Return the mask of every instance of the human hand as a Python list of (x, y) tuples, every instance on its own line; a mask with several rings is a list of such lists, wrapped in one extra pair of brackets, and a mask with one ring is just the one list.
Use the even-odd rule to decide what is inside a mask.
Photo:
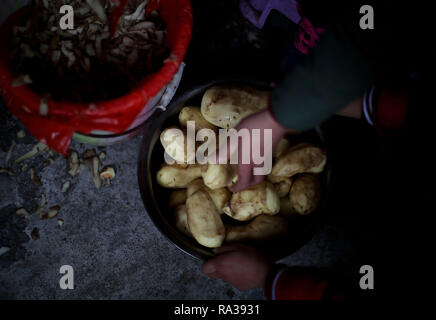
[[(229, 188), (233, 192), (238, 192), (248, 187), (248, 186), (257, 184), (263, 181), (266, 175), (254, 175), (253, 169), (257, 166), (256, 165), (253, 160), (251, 147), (253, 143), (253, 139), (255, 139), (254, 143), (258, 143), (261, 153), (264, 149), (264, 143), (271, 143), (270, 153), (261, 155), (266, 160), (269, 156), (272, 162), (273, 153), (278, 144), (288, 130), (288, 129), (277, 122), (269, 110), (264, 110), (248, 117), (241, 121), (235, 129), (238, 131), (242, 129), (248, 129), (250, 136), (250, 143), (247, 147), (240, 143), (234, 146), (230, 145), (225, 158), (222, 158), (222, 152), (219, 152), (219, 163), (227, 163), (233, 153), (238, 149), (238, 153), (239, 157), (238, 162), (238, 179), (236, 183)], [(266, 128), (271, 130), (272, 141), (265, 141), (265, 132)], [(243, 154), (250, 156), (250, 162), (247, 164), (243, 164), (241, 160)], [(260, 137), (253, 137), (252, 133), (255, 128), (261, 131)]]
[(247, 290), (252, 288), (263, 287), (268, 273), (272, 265), (262, 254), (255, 249), (241, 244), (231, 244), (215, 249), (217, 256), (205, 262), (202, 267), (202, 271), (210, 277), (213, 278), (219, 278), (225, 281), (240, 290)]

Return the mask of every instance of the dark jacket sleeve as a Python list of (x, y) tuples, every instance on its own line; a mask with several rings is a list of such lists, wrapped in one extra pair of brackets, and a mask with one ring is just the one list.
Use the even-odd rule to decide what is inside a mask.
[(301, 131), (313, 128), (347, 105), (352, 100), (362, 95), (365, 89), (370, 86), (372, 78), (371, 66), (350, 43), (338, 40), (334, 35), (328, 33), (321, 38), (320, 42), (311, 55), (307, 57), (292, 70), (278, 85), (273, 92), (271, 104), (272, 111), (276, 119), (284, 126)]

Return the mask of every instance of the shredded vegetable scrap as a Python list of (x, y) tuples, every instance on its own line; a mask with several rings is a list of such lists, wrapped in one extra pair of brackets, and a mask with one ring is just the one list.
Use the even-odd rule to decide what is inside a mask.
[[(51, 99), (84, 102), (104, 100), (115, 98), (126, 93), (148, 74), (158, 71), (169, 54), (169, 50), (164, 45), (166, 34), (165, 26), (160, 17), (158, 11), (154, 11), (146, 18), (145, 11), (149, 0), (129, 0), (121, 15), (112, 38), (110, 34), (110, 22), (108, 18), (115, 7), (111, 0), (34, 0), (29, 10), (29, 16), (13, 28), (11, 58), (17, 74), (14, 86), (27, 85), (42, 94), (50, 94)], [(74, 30), (62, 30), (58, 24), (62, 16), (58, 9), (65, 4), (73, 6), (74, 12)], [(48, 111), (45, 104), (41, 104), (41, 114), (45, 115)]]

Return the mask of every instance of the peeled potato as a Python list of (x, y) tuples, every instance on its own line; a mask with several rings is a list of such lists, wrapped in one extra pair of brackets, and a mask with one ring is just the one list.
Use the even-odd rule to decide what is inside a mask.
[(185, 203), (181, 205), (177, 206), (174, 211), (174, 219), (176, 228), (184, 234), (192, 238), (192, 234), (189, 228), (187, 217), (187, 212)]
[(223, 209), (228, 203), (230, 199), (231, 195), (227, 188), (211, 189), (207, 187), (204, 183), (202, 179), (197, 179), (188, 184), (187, 189), (187, 195), (188, 197), (197, 191), (197, 190), (202, 189), (207, 192), (214, 202), (219, 212), (223, 214)]
[(220, 247), (225, 237), (225, 228), (221, 219), (221, 217), (215, 204), (209, 195), (205, 190), (200, 189), (187, 198), (186, 204), (189, 229), (197, 242), (204, 246), (212, 248)]
[(196, 179), (201, 177), (201, 165), (190, 165), (185, 168), (178, 166), (163, 165), (161, 169), (157, 173), (157, 182), (162, 186), (168, 188), (185, 188), (192, 181)]
[(271, 174), (275, 176), (290, 177), (296, 174), (305, 172), (316, 173), (322, 172), (326, 163), (326, 156), (323, 150), (311, 144), (303, 143), (304, 144), (299, 144), (287, 150), (278, 158), (273, 166)]
[(269, 91), (261, 91), (246, 87), (224, 86), (214, 86), (206, 91), (203, 97), (201, 105), (201, 112), (204, 118), (209, 122), (220, 128), (233, 128), (244, 118), (252, 114), (267, 108), (269, 96)]
[(186, 203), (187, 195), (187, 191), (184, 189), (180, 189), (182, 190), (176, 190), (170, 193), (168, 205), (170, 208), (174, 208), (182, 204), (184, 205)]
[(298, 177), (294, 182), (290, 192), (290, 202), (293, 208), (298, 214), (303, 215), (309, 214), (316, 210), (317, 207), (320, 200), (320, 184), (317, 176), (309, 174), (305, 174)]
[(205, 128), (210, 129), (215, 131), (217, 128), (212, 124), (205, 119), (201, 113), (201, 108), (199, 107), (191, 107), (187, 106), (182, 109), (179, 114), (179, 122), (181, 126), (186, 127), (187, 127), (187, 122), (190, 121), (194, 121), (195, 123), (195, 127), (196, 131)]
[(286, 233), (288, 229), (288, 223), (286, 218), (279, 216), (260, 215), (247, 225), (236, 226), (230, 225), (226, 226), (226, 236), (225, 241), (228, 242), (244, 241), (249, 240), (264, 240)]
[(278, 144), (275, 151), (274, 156), (275, 158), (279, 158), (283, 153), (285, 151), (290, 147), (290, 143), (288, 139), (283, 138)]
[(271, 175), (267, 175), (267, 180), (271, 182), (274, 186), (280, 198), (287, 196), (290, 190), (292, 184), (292, 180), (291, 178), (283, 177), (278, 177)]
[(186, 194), (188, 198), (190, 196), (200, 189), (205, 187), (203, 180), (200, 178), (194, 180), (187, 185)]
[(233, 193), (230, 202), (230, 206), (226, 207), (223, 209), (226, 214), (237, 220), (246, 221), (251, 219), (259, 215), (264, 214), (272, 215), (277, 214), (280, 210), (280, 199), (274, 187), (270, 182), (265, 181), (257, 185), (251, 186), (246, 189), (239, 192)]
[(162, 145), (169, 156), (175, 160), (180, 164), (186, 164), (191, 161), (195, 159), (196, 153), (196, 148), (195, 144), (193, 152), (188, 153), (187, 146), (187, 136), (185, 132), (174, 126), (164, 129), (160, 136), (160, 140)]
[(237, 179), (237, 167), (233, 165), (227, 164), (206, 164), (202, 170), (202, 174), (203, 180), (206, 186), (212, 189), (217, 189), (231, 186)]
[(224, 212), (224, 207), (227, 206), (230, 200), (231, 196), (231, 194), (227, 188), (220, 188), (218, 189), (210, 189), (208, 190), (209, 194), (214, 202), (220, 214)]

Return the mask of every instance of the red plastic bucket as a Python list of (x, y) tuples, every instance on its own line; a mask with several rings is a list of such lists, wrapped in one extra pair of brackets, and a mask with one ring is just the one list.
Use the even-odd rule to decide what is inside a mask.
[[(6, 104), (13, 114), (18, 117), (36, 138), (58, 152), (65, 155), (68, 151), (71, 139), (75, 132), (88, 134), (95, 130), (109, 131), (119, 135), (128, 129), (150, 99), (156, 96), (170, 81), (178, 70), (184, 58), (191, 38), (193, 21), (191, 4), (189, 0), (160, 0), (160, 14), (167, 27), (166, 44), (171, 52), (169, 57), (158, 72), (147, 76), (129, 93), (116, 99), (83, 104), (64, 101), (47, 100), (48, 113), (41, 116), (40, 107), (43, 96), (31, 90), (26, 86), (13, 87), (12, 83), (18, 75), (14, 74), (8, 63), (8, 48), (1, 46), (0, 51), (0, 88)], [(0, 29), (0, 43), (5, 44), (13, 26), (26, 12), (26, 7), (21, 9), (9, 17)]]

